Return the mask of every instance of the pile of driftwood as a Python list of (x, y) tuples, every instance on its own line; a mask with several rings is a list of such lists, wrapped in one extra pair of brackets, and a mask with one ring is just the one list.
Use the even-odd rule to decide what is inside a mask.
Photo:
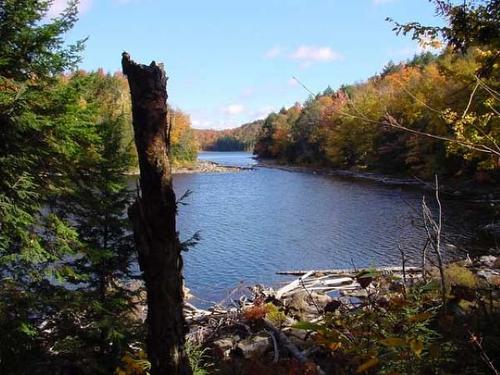
[(294, 275), (300, 277), (276, 291), (276, 297), (279, 299), (288, 294), (293, 294), (299, 290), (312, 291), (327, 293), (337, 291), (342, 295), (351, 295), (355, 296), (360, 294), (353, 292), (364, 290), (370, 283), (364, 284), (362, 279), (370, 279), (373, 273), (385, 275), (390, 275), (405, 282), (410, 279), (419, 278), (423, 275), (420, 267), (407, 267), (403, 269), (402, 267), (380, 267), (382, 268), (361, 270), (347, 269), (317, 270), (303, 271), (287, 271), (277, 272), (281, 275)]
[[(320, 322), (326, 312), (342, 307), (349, 309), (363, 303), (363, 299), (376, 294), (378, 286), (375, 275), (386, 275), (393, 285), (402, 288), (413, 280), (422, 277), (422, 269), (414, 267), (382, 267), (384, 268), (357, 270), (347, 269), (297, 271), (284, 271), (277, 274), (299, 277), (277, 289), (267, 288), (259, 285), (248, 288), (249, 293), (237, 299), (230, 299), (224, 304), (218, 304), (206, 309), (200, 309), (189, 303), (185, 304), (185, 316), (190, 329), (188, 340), (211, 348), (219, 358), (226, 359), (237, 357), (247, 359), (268, 357), (270, 361), (277, 362), (280, 357), (292, 358), (301, 363), (306, 363), (318, 348), (312, 341), (307, 332), (292, 327), (299, 321)], [(261, 307), (271, 305), (276, 309), (274, 318), (263, 315), (257, 319), (253, 319)], [(323, 370), (317, 367), (316, 372), (322, 374)]]

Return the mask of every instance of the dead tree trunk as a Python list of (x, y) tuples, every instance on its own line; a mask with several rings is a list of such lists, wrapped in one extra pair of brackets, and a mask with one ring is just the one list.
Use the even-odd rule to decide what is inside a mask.
[(145, 282), (147, 293), (147, 354), (152, 366), (151, 375), (184, 374), (191, 374), (184, 348), (185, 322), (182, 309), (183, 305), (183, 288), (181, 248), (176, 231), (176, 200), (172, 185), (171, 169), (168, 156), (169, 152), (169, 131), (167, 121), (167, 98), (166, 85), (167, 79), (163, 66), (152, 62), (149, 66), (138, 64), (132, 61), (127, 53), (123, 53), (122, 58), (123, 73), (127, 76), (130, 88), (132, 103), (133, 125), (140, 169), (140, 193), (133, 205), (129, 209), (128, 215), (132, 222), (139, 263)]

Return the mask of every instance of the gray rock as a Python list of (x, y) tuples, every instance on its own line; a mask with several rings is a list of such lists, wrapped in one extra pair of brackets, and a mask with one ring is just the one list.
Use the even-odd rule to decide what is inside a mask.
[(330, 302), (332, 301), (332, 297), (329, 296), (325, 294), (313, 292), (311, 295), (314, 300), (318, 306), (322, 309)]
[(485, 279), (490, 285), (498, 287), (500, 286), (500, 273), (496, 270), (489, 269), (485, 270), (478, 270), (477, 275)]
[(190, 293), (190, 289), (183, 285), (184, 300), (187, 301), (189, 301), (192, 297), (193, 299), (193, 295)]
[(285, 301), (285, 306), (289, 309), (294, 312), (294, 315), (299, 317), (301, 321), (307, 318), (305, 317), (316, 317), (324, 308), (328, 303), (332, 301), (332, 297), (322, 293), (311, 292), (310, 294), (305, 291), (299, 291), (288, 297)]
[(300, 340), (304, 341), (310, 336), (310, 332), (306, 330), (298, 329), (290, 327), (289, 327), (284, 330), (284, 331), (288, 337), (292, 337), (292, 336)]
[(492, 268), (494, 267), (497, 260), (497, 257), (496, 257), (492, 255), (485, 255), (487, 256), (482, 256), (480, 257), (480, 261), (481, 265), (486, 266)]
[(239, 342), (237, 346), (241, 351), (244, 357), (248, 359), (249, 358), (257, 357), (263, 355), (271, 346), (270, 340), (269, 336), (260, 335), (256, 335), (248, 338)]
[(230, 338), (222, 338), (217, 340), (213, 342), (214, 347), (216, 347), (224, 351), (233, 347), (234, 343), (234, 342), (233, 338), (229, 337)]
[(234, 345), (235, 340), (233, 338), (229, 337), (230, 338), (222, 338), (217, 340), (213, 342), (213, 345), (215, 350), (220, 352), (225, 358), (228, 358), (232, 349)]
[(457, 246), (454, 246), (456, 245), (449, 243), (447, 243), (445, 244), (446, 250), (451, 251), (455, 251), (457, 250)]
[(307, 300), (308, 296), (307, 292), (303, 291), (301, 291), (293, 294), (285, 299), (284, 303), (286, 307), (297, 312), (306, 312), (310, 310), (310, 306)]
[(341, 295), (343, 296), (347, 296), (359, 298), (367, 298), (368, 296), (368, 291), (365, 289), (359, 289), (361, 290), (344, 291), (340, 291)]

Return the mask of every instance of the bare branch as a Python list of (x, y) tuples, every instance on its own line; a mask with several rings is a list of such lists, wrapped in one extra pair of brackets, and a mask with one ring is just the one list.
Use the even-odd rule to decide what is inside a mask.
[(469, 149), (485, 153), (492, 154), (500, 158), (500, 149), (496, 150), (486, 145), (482, 144), (476, 144), (448, 137), (420, 131), (406, 127), (400, 124), (394, 117), (387, 113), (385, 116), (387, 120), (384, 124), (392, 127), (407, 131), (411, 133), (452, 143), (458, 144)]
[[(426, 203), (425, 196), (422, 199), (422, 213), (424, 226), (427, 236), (428, 242), (431, 244), (438, 261), (438, 266), (440, 274), (441, 288), (441, 294), (443, 305), (446, 301), (446, 277), (444, 271), (444, 263), (441, 248), (442, 215), (442, 208), (439, 196), (439, 187), (437, 175), (435, 177), (435, 196), (438, 207), (438, 217), (436, 222), (431, 211)], [(425, 253), (426, 248), (424, 248)]]
[(480, 85), (480, 81), (478, 81), (475, 86), (469, 98), (469, 100), (465, 110), (464, 111), (462, 115), (462, 119), (465, 118), (466, 115), (472, 103), (473, 98), (477, 90)]

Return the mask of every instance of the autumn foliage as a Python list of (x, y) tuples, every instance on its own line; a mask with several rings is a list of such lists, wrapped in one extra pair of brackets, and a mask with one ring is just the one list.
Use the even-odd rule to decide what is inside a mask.
[(206, 151), (252, 151), (254, 147), (258, 132), (259, 132), (262, 124), (262, 120), (256, 120), (256, 121), (231, 129), (220, 130), (206, 129), (195, 129), (195, 133), (200, 149)]
[(193, 130), (191, 127), (191, 123), (190, 116), (184, 112), (178, 109), (171, 109), (169, 119), (170, 117), (171, 128), (170, 132), (171, 152), (174, 165), (179, 165), (192, 163), (197, 160), (198, 144)]
[[(412, 60), (399, 64), (389, 63), (381, 73), (362, 83), (340, 87), (336, 92), (329, 88), (322, 93), (310, 97), (307, 101), (271, 114), (265, 119), (255, 147), (255, 153), (262, 158), (273, 158), (286, 163), (308, 164), (346, 169), (354, 169), (427, 178), (437, 172), (444, 177), (465, 176), (474, 176), (480, 171), (489, 175), (490, 183), (500, 167), (498, 154), (486, 152), (480, 148), (498, 149), (500, 135), (499, 104), (495, 97), (498, 92), (498, 65), (493, 65), (491, 75), (478, 79), (476, 73), (493, 52), (487, 48), (474, 47), (466, 55), (458, 55), (449, 50), (438, 56), (427, 53), (415, 56)], [(458, 141), (451, 142), (426, 136), (418, 133), (427, 133), (435, 136)], [(393, 123), (412, 130), (408, 131), (395, 127)]]

